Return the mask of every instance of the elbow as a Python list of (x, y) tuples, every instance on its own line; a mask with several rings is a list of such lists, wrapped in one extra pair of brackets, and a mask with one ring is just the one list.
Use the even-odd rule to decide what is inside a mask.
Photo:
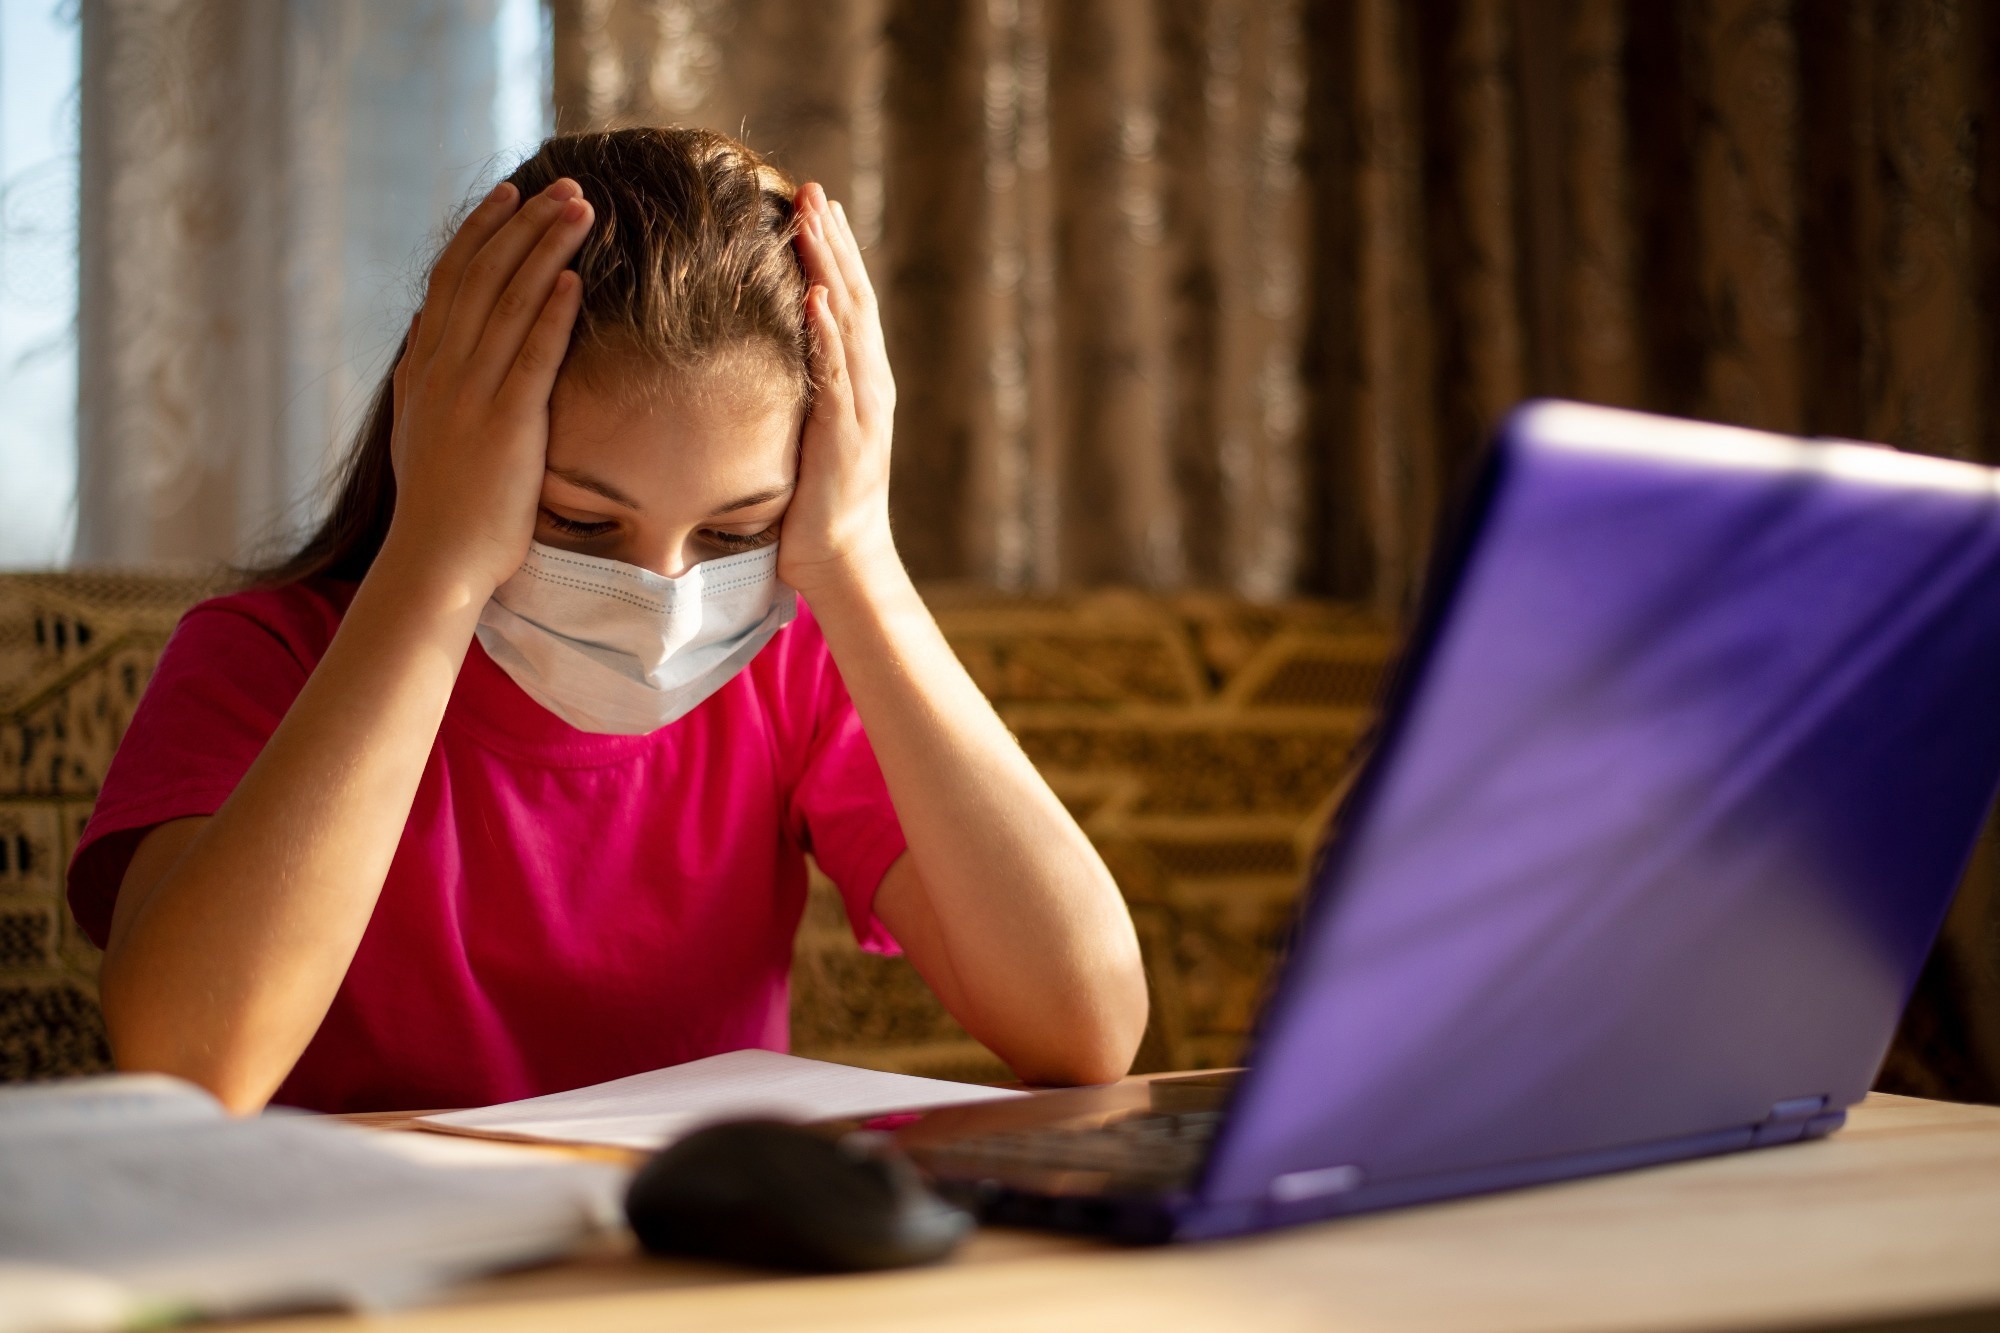
[(1084, 1003), (1054, 1027), (1061, 1037), (1028, 1057), (1009, 1062), (1023, 1082), (1045, 1086), (1081, 1086), (1113, 1083), (1129, 1074), (1149, 1020), (1149, 1001), (1144, 975), (1135, 947), (1129, 960), (1122, 960), (1091, 991)]
[(1015, 1069), (1022, 1082), (1038, 1087), (1054, 1088), (1102, 1085), (1117, 1082), (1129, 1072), (1136, 1046), (1136, 1042), (1131, 1051), (1120, 1053), (1112, 1049), (1067, 1051), (1060, 1053), (1045, 1065), (1023, 1065)]
[(101, 1005), (114, 1068), (121, 1073), (152, 1073), (170, 1076), (201, 1087), (235, 1115), (255, 1114), (265, 1107), (278, 1083), (261, 1074), (230, 1042), (191, 1041), (171, 1023), (161, 1021), (157, 1005), (145, 1003), (145, 997), (129, 995), (108, 975), (101, 985)]
[(209, 1058), (203, 1053), (117, 1031), (107, 1020), (114, 1067), (120, 1073), (149, 1073), (166, 1075), (202, 1087), (233, 1115), (253, 1115), (264, 1109), (275, 1089), (269, 1081), (232, 1067), (227, 1059)]
[(1143, 1031), (1143, 1023), (1136, 1033), (1110, 1032), (1093, 1037), (1080, 1035), (1064, 1041), (1058, 1048), (1010, 1062), (1017, 1076), (1025, 1083), (1047, 1087), (1087, 1086), (1114, 1083), (1129, 1074)]

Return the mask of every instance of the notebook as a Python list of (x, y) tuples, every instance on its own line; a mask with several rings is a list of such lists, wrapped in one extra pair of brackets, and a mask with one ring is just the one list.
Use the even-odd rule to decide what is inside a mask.
[(620, 1200), (627, 1173), (620, 1167), (431, 1136), (373, 1131), (295, 1111), (237, 1119), (195, 1085), (158, 1075), (112, 1075), (53, 1084), (0, 1089), (0, 1331), (151, 1326), (198, 1316), (239, 1316), (305, 1308), (379, 1309), (403, 1304), (466, 1275), (557, 1257), (621, 1220)]

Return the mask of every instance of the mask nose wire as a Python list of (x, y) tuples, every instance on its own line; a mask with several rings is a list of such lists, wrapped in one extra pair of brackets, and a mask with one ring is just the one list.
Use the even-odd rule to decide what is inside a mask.
[(651, 560), (639, 562), (639, 567), (665, 578), (678, 579), (702, 561), (696, 558), (690, 558), (689, 548), (694, 533), (690, 531), (680, 535), (678, 541), (671, 543), (667, 549), (675, 559), (655, 561)]

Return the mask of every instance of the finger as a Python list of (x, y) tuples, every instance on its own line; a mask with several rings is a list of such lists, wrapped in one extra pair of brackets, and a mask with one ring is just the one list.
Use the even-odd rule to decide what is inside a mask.
[(517, 353), (494, 401), (503, 411), (520, 417), (546, 412), (556, 377), (566, 356), (573, 327), (581, 305), (581, 280), (573, 271), (563, 270), (555, 278), (552, 290)]
[(860, 314), (858, 303), (842, 270), (832, 245), (826, 223), (827, 213), (817, 211), (808, 218), (805, 228), (800, 232), (800, 251), (809, 281), (825, 289), (831, 311), (844, 328), (857, 321)]
[(875, 296), (862, 256), (861, 250), (842, 205), (836, 201), (831, 204), (831, 224), (828, 229), (830, 246), (844, 278), (858, 303), (865, 307), (874, 304)]
[(417, 363), (424, 364), (433, 355), (444, 330), (444, 315), (449, 309), (465, 268), (472, 258), (515, 213), (518, 205), (518, 189), (504, 180), (469, 214), (440, 255), (429, 277), (424, 305), (433, 309), (435, 317), (415, 348)]
[(794, 202), (795, 211), (799, 214), (801, 222), (815, 210), (825, 210), (827, 197), (823, 187), (814, 181), (808, 181), (801, 185), (795, 195)]
[(835, 315), (852, 340), (865, 344), (880, 341), (879, 314), (876, 299), (853, 234), (838, 203), (826, 203), (822, 194), (820, 206), (815, 209), (808, 230), (808, 244), (814, 251), (815, 267), (821, 270)]
[[(887, 353), (878, 309), (850, 231), (841, 232), (835, 213), (824, 209), (817, 212), (805, 238), (811, 269), (818, 274), (828, 293), (830, 308), (843, 333), (844, 351), (851, 375), (859, 378), (864, 386), (876, 385), (887, 377)], [(839, 257), (840, 248), (849, 250), (851, 269), (861, 283), (858, 293)], [(857, 402), (872, 412), (874, 400), (865, 389), (857, 389)]]
[(841, 329), (832, 311), (827, 287), (815, 286), (809, 291), (807, 304), (814, 331), (814, 371), (815, 387), (813, 415), (828, 423), (851, 414), (852, 397), (845, 342)]
[(838, 275), (838, 269), (826, 240), (822, 210), (814, 207), (808, 192), (818, 188), (810, 185), (801, 190), (795, 244), (810, 283), (831, 283)]
[(563, 178), (526, 203), (467, 261), (446, 318), (438, 351), (461, 364), (475, 349), (496, 301), (537, 242), (568, 211), (568, 205), (582, 194), (575, 181)]
[(881, 325), (879, 303), (866, 268), (861, 249), (842, 205), (836, 201), (831, 205), (843, 243), (836, 248), (836, 253), (843, 257), (843, 271), (856, 295), (856, 304), (861, 314), (857, 335), (863, 344), (866, 357), (879, 365), (885, 374), (887, 370), (886, 342)]
[(555, 223), (538, 240), (495, 303), (478, 344), (466, 368), (475, 385), (488, 392), (496, 391), (546, 306), (558, 278), (587, 235), (594, 213), (586, 199), (568, 200)]

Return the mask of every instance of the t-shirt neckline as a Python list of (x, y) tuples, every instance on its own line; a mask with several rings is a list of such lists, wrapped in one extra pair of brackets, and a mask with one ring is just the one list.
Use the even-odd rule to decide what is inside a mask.
[(544, 763), (575, 767), (615, 763), (653, 748), (662, 734), (686, 722), (686, 717), (654, 732), (628, 735), (586, 732), (575, 727), (534, 700), (487, 653), (475, 635), (469, 647), (444, 718), (443, 728), (460, 732), (499, 752)]

